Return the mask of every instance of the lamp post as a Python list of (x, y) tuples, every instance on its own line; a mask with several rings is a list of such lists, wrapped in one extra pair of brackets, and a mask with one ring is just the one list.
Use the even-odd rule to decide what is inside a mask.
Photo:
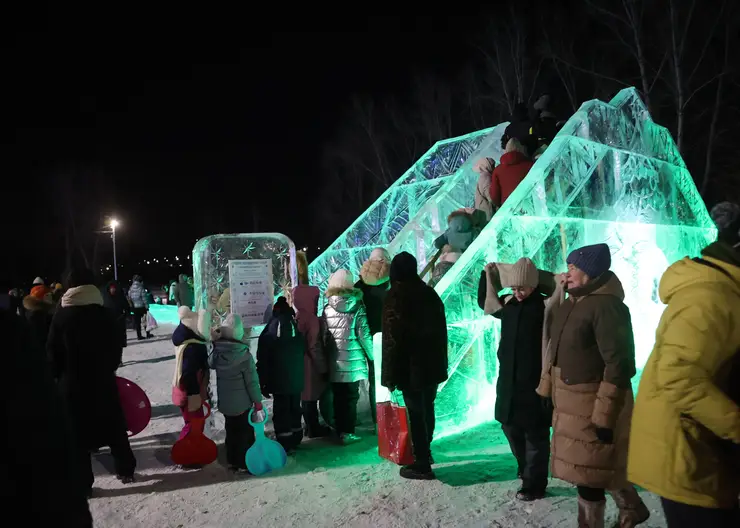
[(116, 229), (119, 223), (116, 219), (111, 219), (110, 226), (112, 230), (113, 252), (113, 257), (114, 263), (113, 261), (114, 271), (114, 280), (118, 280), (117, 273), (117, 266), (116, 243)]

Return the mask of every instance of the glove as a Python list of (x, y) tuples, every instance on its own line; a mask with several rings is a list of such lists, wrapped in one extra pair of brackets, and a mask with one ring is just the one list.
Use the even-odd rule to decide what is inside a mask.
[(200, 394), (190, 395), (187, 398), (187, 409), (189, 412), (193, 412), (197, 411), (202, 408), (203, 403)]
[(263, 410), (263, 404), (260, 402), (254, 402), (253, 406), (255, 410), (256, 411), (258, 412)]
[(614, 433), (613, 429), (611, 429), (596, 427), (596, 435), (601, 442), (605, 444), (614, 444)]

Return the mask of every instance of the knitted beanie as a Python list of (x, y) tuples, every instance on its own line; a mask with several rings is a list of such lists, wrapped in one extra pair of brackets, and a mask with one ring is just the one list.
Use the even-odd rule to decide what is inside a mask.
[(609, 248), (607, 244), (601, 243), (582, 247), (571, 252), (567, 259), (567, 264), (571, 264), (584, 272), (591, 278), (595, 278), (608, 271), (611, 265), (611, 257)]
[(740, 205), (729, 202), (723, 202), (714, 206), (709, 214), (718, 228), (718, 239), (731, 245), (736, 246), (740, 241)]
[(45, 283), (44, 279), (39, 276), (35, 278), (32, 284), (35, 286), (38, 285), (44, 285)]
[(502, 287), (508, 288), (515, 287), (528, 287), (537, 288), (539, 280), (539, 272), (531, 259), (525, 257), (518, 260), (510, 269), (507, 274), (501, 274)]
[(373, 250), (370, 256), (369, 260), (374, 261), (385, 261), (389, 263), (391, 262), (390, 256), (387, 250), (379, 247)]
[(225, 319), (221, 327), (220, 328), (222, 337), (228, 339), (238, 341), (242, 341), (244, 336), (244, 331), (243, 322), (241, 318), (238, 314), (230, 313)]
[(347, 270), (340, 269), (332, 274), (329, 279), (328, 286), (329, 289), (354, 289), (354, 282), (353, 277), (351, 272)]
[(29, 295), (39, 300), (44, 300), (45, 296), (51, 292), (51, 290), (42, 284), (43, 285), (37, 285), (32, 288)]

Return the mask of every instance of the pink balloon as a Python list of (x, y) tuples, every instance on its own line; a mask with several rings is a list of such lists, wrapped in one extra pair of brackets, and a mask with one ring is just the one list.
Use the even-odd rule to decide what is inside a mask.
[(126, 420), (129, 436), (133, 436), (144, 430), (148, 424), (151, 418), (151, 404), (145, 392), (138, 385), (127, 379), (120, 377), (116, 377), (117, 386), (122, 409)]

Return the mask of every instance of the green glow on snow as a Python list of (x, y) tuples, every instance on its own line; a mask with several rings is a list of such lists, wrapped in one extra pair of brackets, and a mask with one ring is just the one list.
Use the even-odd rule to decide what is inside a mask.
[[(654, 333), (664, 306), (659, 301), (657, 290), (660, 277), (669, 264), (687, 255), (695, 256), (717, 233), (692, 179), (667, 130), (655, 124), (633, 88), (623, 90), (608, 103), (595, 100), (584, 103), (568, 121), (526, 178), (436, 288), (445, 304), (448, 323), (450, 377), (437, 394), (437, 439), (493, 419), (499, 323), (483, 314), (476, 302), (479, 274), (487, 262), (512, 262), (527, 255), (540, 267), (555, 272), (565, 271), (565, 257), (573, 248), (604, 241), (612, 250), (613, 269), (623, 283), (634, 326), (638, 369), (643, 367), (654, 342)], [(478, 175), (471, 170), (473, 162), (484, 155), (500, 159), (500, 138), (506, 122), (493, 128), (438, 143), (390, 188), (321, 255), (309, 267), (312, 283), (324, 290), (330, 273), (339, 268), (350, 269), (356, 275), (374, 247), (385, 246), (393, 256), (405, 250), (417, 256), (420, 271), (435, 252), (433, 240), (445, 230), (447, 214), (461, 207), (472, 207)], [(380, 355), (380, 336), (375, 336), (376, 358)], [(378, 402), (388, 392), (378, 387)]]

